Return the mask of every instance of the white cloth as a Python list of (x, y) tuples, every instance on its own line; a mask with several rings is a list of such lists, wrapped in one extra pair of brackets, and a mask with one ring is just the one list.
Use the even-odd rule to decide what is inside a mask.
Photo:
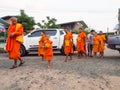
[(87, 36), (87, 39), (89, 44), (93, 44), (93, 37), (94, 37), (90, 32)]

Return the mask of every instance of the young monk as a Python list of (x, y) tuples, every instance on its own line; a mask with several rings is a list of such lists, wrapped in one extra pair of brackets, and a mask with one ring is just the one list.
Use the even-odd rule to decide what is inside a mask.
[(11, 19), (11, 23), (13, 23), (9, 26), (8, 31), (8, 37), (6, 43), (6, 49), (9, 55), (9, 59), (13, 59), (14, 60), (14, 64), (13, 65), (10, 69), (18, 68), (17, 67), (17, 63), (19, 59), (20, 62), (19, 66), (20, 66), (25, 62), (21, 59), (20, 54), (20, 47), (21, 43), (16, 40), (16, 37), (23, 34), (23, 26), (21, 24), (17, 23), (17, 18), (16, 17), (12, 17)]
[(47, 35), (46, 36), (45, 47), (44, 54), (45, 61), (46, 59), (48, 62), (48, 69), (52, 68), (51, 67), (51, 62), (53, 55), (52, 42), (53, 41), (49, 40), (50, 36), (49, 34)]
[(77, 39), (77, 49), (79, 58), (81, 58), (81, 57), (83, 53), (86, 57), (87, 56), (85, 48), (86, 36), (86, 34), (84, 33), (82, 28), (79, 28), (79, 33)]
[(46, 38), (45, 32), (43, 30), (41, 33), (41, 37), (39, 43), (38, 52), (38, 56), (41, 56), (42, 58), (42, 60), (44, 60), (44, 56), (43, 58), (44, 54), (44, 45)]
[(68, 58), (68, 56), (70, 56), (70, 60), (72, 60), (73, 46), (73, 37), (71, 31), (70, 33), (66, 27), (64, 30), (66, 34), (64, 37), (64, 42), (63, 43), (65, 55), (66, 55), (65, 62), (67, 62)]
[(102, 58), (104, 57), (104, 53), (105, 45), (106, 38), (102, 31), (100, 31), (99, 34), (100, 39), (100, 43), (99, 50), (101, 59)]
[(96, 56), (99, 51), (100, 39), (99, 34), (98, 36), (97, 32), (94, 32), (93, 44), (93, 48), (94, 56), (92, 57), (96, 57)]

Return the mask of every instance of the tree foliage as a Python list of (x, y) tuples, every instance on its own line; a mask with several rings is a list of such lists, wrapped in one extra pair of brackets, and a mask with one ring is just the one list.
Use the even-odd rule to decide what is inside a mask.
[(42, 20), (42, 22), (36, 24), (42, 28), (48, 29), (49, 28), (60, 28), (60, 26), (56, 24), (57, 20), (58, 19), (52, 18), (51, 19), (48, 15), (46, 18), (46, 20)]
[(24, 11), (25, 10), (20, 10), (20, 15), (18, 17), (18, 22), (22, 24), (24, 27), (25, 31), (28, 30), (32, 30), (34, 25), (35, 25), (35, 21), (33, 17), (28, 16)]

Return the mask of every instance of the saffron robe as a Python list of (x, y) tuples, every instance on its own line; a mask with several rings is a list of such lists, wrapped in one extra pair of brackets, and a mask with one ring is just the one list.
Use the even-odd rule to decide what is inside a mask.
[(53, 55), (52, 42), (51, 40), (46, 40), (45, 43), (44, 56), (45, 60), (52, 60)]
[[(8, 36), (6, 42), (6, 51), (8, 52), (9, 58), (9, 59), (13, 59), (16, 60), (20, 58), (20, 42), (16, 41), (16, 37), (23, 34), (23, 26), (20, 24), (18, 23), (14, 25), (10, 25), (8, 29)], [(9, 36), (13, 33), (14, 33), (14, 36), (12, 37)], [(17, 27), (17, 24), (19, 24), (19, 27)], [(17, 28), (19, 30), (16, 30), (16, 26)]]
[(42, 36), (40, 39), (38, 49), (38, 56), (43, 55), (44, 55), (44, 43), (46, 39), (46, 37), (47, 36), (43, 35)]
[(64, 50), (65, 54), (68, 54), (73, 53), (73, 42), (72, 41), (73, 37), (71, 32), (70, 32), (66, 33), (66, 35), (64, 37)]
[(77, 41), (77, 51), (80, 52), (86, 52), (85, 45), (86, 34), (83, 32), (82, 32), (78, 34)]

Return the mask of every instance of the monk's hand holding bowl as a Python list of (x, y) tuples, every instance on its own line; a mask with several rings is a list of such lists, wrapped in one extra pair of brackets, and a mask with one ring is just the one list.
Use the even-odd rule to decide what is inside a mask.
[(15, 33), (11, 33), (10, 36), (12, 39), (14, 37)]
[(46, 47), (44, 46), (43, 44), (42, 48)]

